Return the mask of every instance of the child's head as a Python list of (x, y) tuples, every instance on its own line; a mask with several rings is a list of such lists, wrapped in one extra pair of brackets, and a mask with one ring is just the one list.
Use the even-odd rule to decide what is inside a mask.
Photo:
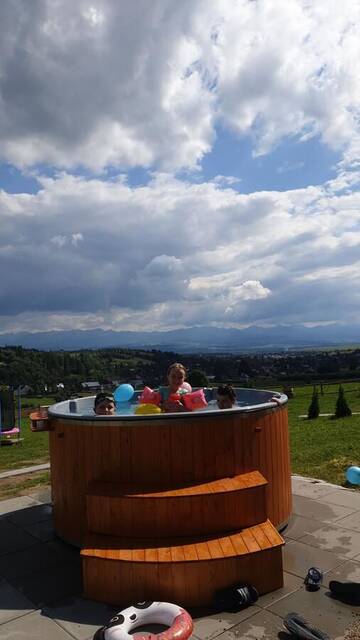
[(217, 390), (217, 404), (219, 409), (225, 409), (232, 408), (236, 401), (236, 395), (234, 390), (232, 386), (227, 384), (228, 385), (220, 385)]
[(169, 386), (173, 389), (179, 389), (185, 381), (186, 375), (186, 370), (184, 366), (180, 363), (173, 363), (168, 369), (167, 374), (167, 378)]
[(101, 392), (96, 395), (94, 402), (94, 411), (96, 415), (114, 415), (115, 411), (115, 400), (113, 394), (109, 393)]

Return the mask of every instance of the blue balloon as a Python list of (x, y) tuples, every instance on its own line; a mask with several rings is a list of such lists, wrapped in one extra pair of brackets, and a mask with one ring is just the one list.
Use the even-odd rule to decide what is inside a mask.
[(114, 393), (114, 396), (116, 403), (121, 402), (126, 402), (130, 401), (134, 394), (134, 388), (129, 384), (120, 384), (116, 389)]
[(345, 476), (349, 483), (356, 485), (360, 484), (360, 467), (354, 466), (352, 466), (347, 469)]

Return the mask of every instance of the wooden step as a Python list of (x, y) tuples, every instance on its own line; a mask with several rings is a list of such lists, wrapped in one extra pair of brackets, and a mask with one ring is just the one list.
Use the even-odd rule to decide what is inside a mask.
[(280, 588), (283, 584), (282, 559), (281, 548), (284, 543), (283, 539), (268, 519), (262, 523), (222, 537), (205, 536), (187, 539), (164, 539), (155, 541), (151, 539), (135, 540), (90, 534), (81, 553), (83, 564), (84, 590), (87, 598), (120, 605), (133, 601), (154, 600), (173, 601), (185, 606), (202, 606), (211, 604), (215, 590), (240, 582), (252, 583), (261, 594)]
[(266, 491), (267, 482), (260, 472), (253, 471), (248, 473), (204, 483), (179, 485), (171, 487), (158, 485), (146, 486), (142, 484), (132, 485), (104, 481), (94, 482), (89, 486), (86, 499), (87, 525), (89, 531), (102, 534), (126, 537), (143, 537), (148, 535), (154, 538), (174, 536), (206, 535), (234, 531), (263, 522), (266, 518)]

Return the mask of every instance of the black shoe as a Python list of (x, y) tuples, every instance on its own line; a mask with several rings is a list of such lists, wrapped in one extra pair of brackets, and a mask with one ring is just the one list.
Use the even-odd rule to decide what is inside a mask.
[(323, 574), (321, 570), (315, 567), (311, 567), (308, 572), (305, 578), (304, 583), (308, 591), (315, 591), (319, 589), (323, 578)]
[(316, 628), (311, 626), (306, 620), (296, 613), (290, 613), (283, 619), (283, 624), (286, 630), (290, 632), (294, 636), (302, 640), (330, 640), (330, 637), (324, 632)]
[(336, 581), (329, 581), (329, 588), (331, 593), (335, 598), (347, 604), (355, 605), (360, 606), (360, 583), (352, 582), (348, 582), (344, 583)]
[(214, 605), (217, 610), (224, 611), (235, 612), (252, 604), (258, 600), (259, 594), (256, 588), (249, 584), (240, 584), (222, 589), (216, 592), (214, 598)]

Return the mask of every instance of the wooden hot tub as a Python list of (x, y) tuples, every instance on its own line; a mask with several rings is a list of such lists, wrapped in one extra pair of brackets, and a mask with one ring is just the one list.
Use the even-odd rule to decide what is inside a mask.
[(246, 406), (221, 411), (213, 410), (181, 414), (96, 416), (90, 414), (93, 400), (87, 398), (59, 403), (49, 409), (51, 478), (55, 531), (65, 540), (82, 547), (85, 592), (88, 597), (118, 604), (128, 603), (132, 600), (160, 600), (177, 601), (186, 606), (210, 603), (215, 589), (240, 581), (253, 583), (262, 593), (282, 586), (281, 546), (283, 542), (277, 530), (286, 524), (291, 512), (291, 487), (286, 396), (278, 394), (280, 405), (271, 401), (272, 392), (237, 389), (237, 397), (247, 402)]

